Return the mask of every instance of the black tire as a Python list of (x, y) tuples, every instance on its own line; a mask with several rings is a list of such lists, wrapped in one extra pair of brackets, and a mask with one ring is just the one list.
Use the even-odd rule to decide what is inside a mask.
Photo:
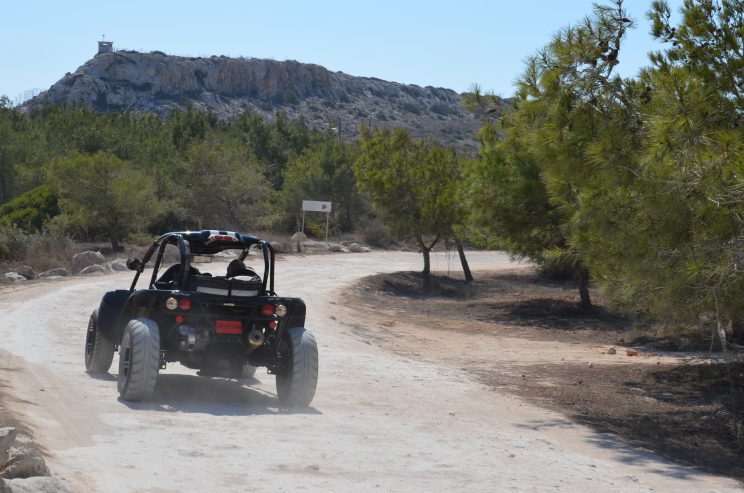
[(257, 369), (258, 368), (247, 363), (243, 365), (242, 370), (241, 378), (244, 379), (252, 378), (254, 377), (257, 370)]
[(114, 344), (103, 336), (98, 329), (98, 308), (92, 313), (90, 318), (86, 335), (85, 350), (85, 364), (87, 372), (93, 374), (106, 373), (110, 369), (114, 355)]
[(317, 384), (319, 360), (316, 340), (312, 333), (301, 327), (295, 327), (286, 331), (280, 346), (280, 351), (287, 364), (286, 370), (276, 376), (277, 395), (282, 403), (289, 406), (309, 406), (315, 394)]
[(150, 399), (155, 387), (160, 366), (160, 335), (158, 326), (154, 321), (144, 318), (130, 320), (125, 328), (119, 351), (119, 365), (118, 388), (121, 399), (129, 401), (142, 401)]

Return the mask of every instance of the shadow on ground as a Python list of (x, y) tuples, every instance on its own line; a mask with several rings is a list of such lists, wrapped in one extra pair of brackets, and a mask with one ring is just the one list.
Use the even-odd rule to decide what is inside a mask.
[(260, 382), (256, 379), (236, 380), (204, 377), (178, 374), (160, 374), (151, 402), (134, 403), (120, 400), (123, 404), (132, 409), (151, 410), (170, 412), (202, 413), (217, 416), (244, 416), (270, 414), (322, 414), (312, 407), (300, 408), (288, 408), (282, 404), (276, 396), (248, 386)]

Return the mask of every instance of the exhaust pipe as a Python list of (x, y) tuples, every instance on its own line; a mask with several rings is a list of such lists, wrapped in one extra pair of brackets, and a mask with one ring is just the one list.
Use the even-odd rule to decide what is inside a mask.
[(248, 337), (248, 342), (252, 347), (256, 348), (264, 344), (264, 336), (261, 331), (254, 328), (254, 329), (249, 332)]

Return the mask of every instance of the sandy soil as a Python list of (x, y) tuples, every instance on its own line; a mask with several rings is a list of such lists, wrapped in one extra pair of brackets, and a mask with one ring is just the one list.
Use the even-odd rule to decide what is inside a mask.
[[(589, 491), (742, 491), (736, 482), (673, 464), (606, 434), (598, 433), (560, 415), (491, 389), (455, 365), (422, 361), (376, 348), (353, 328), (340, 322), (347, 314), (341, 300), (346, 286), (366, 274), (419, 269), (420, 257), (410, 252), (289, 257), (278, 263), (277, 289), (280, 293), (304, 298), (308, 305), (308, 327), (318, 336), (321, 364), (319, 386), (312, 409), (290, 413), (279, 408), (272, 377), (259, 371), (255, 380), (246, 383), (202, 378), (175, 364), (161, 374), (152, 403), (135, 405), (117, 401), (116, 375), (95, 379), (84, 373), (83, 346), (87, 318), (104, 291), (128, 285), (130, 273), (91, 278), (75, 278), (0, 289), (0, 373), (14, 399), (3, 404), (22, 415), (47, 453), (54, 474), (69, 481), (76, 491), (128, 492), (229, 491)], [(544, 341), (506, 340), (500, 357), (521, 361), (600, 357), (591, 346), (559, 347)], [(493, 253), (473, 253), (468, 257), (476, 270), (514, 267), (506, 257)], [(433, 265), (443, 271), (454, 267), (450, 257), (436, 256)], [(225, 265), (211, 264), (209, 271), (222, 272)], [(453, 351), (450, 340), (443, 340), (443, 351)]]
[(744, 408), (744, 353), (731, 354), (739, 360), (726, 365), (720, 353), (709, 354), (710, 333), (672, 333), (657, 324), (618, 315), (606, 308), (607, 302), (594, 291), (594, 310), (581, 311), (574, 282), (543, 279), (530, 266), (516, 269), (475, 272), (475, 281), (467, 284), (460, 273), (434, 277), (434, 290), (424, 297), (420, 272), (383, 273), (363, 278), (343, 292), (344, 305), (356, 307), (343, 319), (353, 333), (371, 344), (401, 356), (458, 367), (499, 392), (507, 392), (540, 406), (556, 410), (570, 419), (590, 426), (595, 430), (612, 433), (644, 449), (654, 451), (678, 463), (744, 481), (744, 420), (740, 411)]

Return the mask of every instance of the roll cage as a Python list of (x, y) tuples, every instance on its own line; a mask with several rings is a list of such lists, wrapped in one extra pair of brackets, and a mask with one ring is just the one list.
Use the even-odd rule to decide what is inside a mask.
[(179, 251), (181, 268), (178, 286), (180, 290), (184, 290), (188, 283), (192, 255), (209, 255), (232, 249), (241, 249), (242, 251), (238, 258), (242, 261), (248, 256), (250, 248), (255, 245), (259, 245), (263, 254), (264, 264), (264, 271), (261, 290), (263, 294), (275, 295), (274, 286), (274, 275), (275, 253), (269, 242), (253, 236), (234, 232), (211, 230), (201, 230), (203, 231), (169, 232), (157, 238), (147, 251), (141, 260), (137, 259), (128, 259), (127, 266), (136, 272), (134, 279), (128, 291), (133, 292), (139, 279), (140, 275), (151, 258), (156, 255), (149, 287), (154, 286), (162, 262), (165, 249), (169, 244), (176, 245)]

